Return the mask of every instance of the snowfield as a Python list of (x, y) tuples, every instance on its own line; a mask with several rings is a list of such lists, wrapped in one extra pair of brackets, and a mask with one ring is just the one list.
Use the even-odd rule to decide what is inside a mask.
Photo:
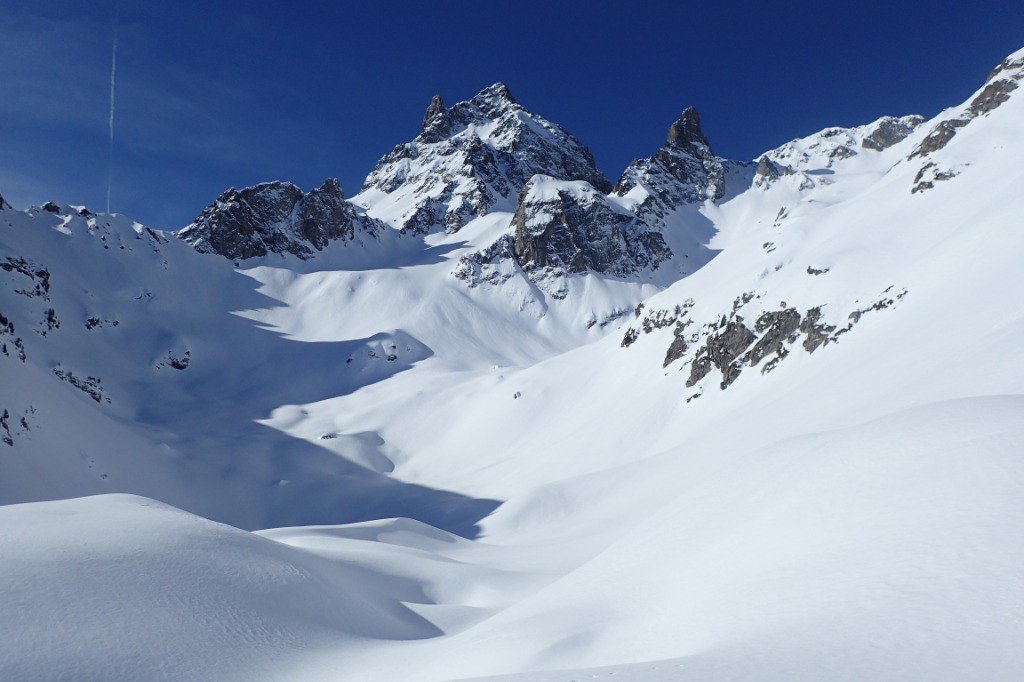
[[(658, 216), (674, 260), (633, 277), (523, 269), (512, 257), (488, 262), (489, 281), (456, 277), (469, 258), (513, 233), (516, 207), (503, 198), (461, 227), (360, 245), (336, 242), (307, 260), (274, 254), (238, 262), (198, 252), (172, 234), (155, 233), (127, 218), (54, 203), (24, 211), (0, 208), (0, 679), (347, 680), (1017, 680), (1024, 665), (1024, 283), (1019, 266), (1023, 253), (1024, 49), (970, 98), (927, 122), (905, 116), (792, 141), (750, 164), (726, 167), (726, 194)], [(519, 120), (536, 139), (578, 140), (517, 106), (494, 130), (484, 114), (501, 93), (492, 86), (462, 110), (471, 122), (452, 134), (468, 144), (515, 150)], [(625, 216), (640, 198), (606, 195), (581, 179), (546, 177), (533, 186), (538, 197), (610, 202)], [(429, 174), (452, 168), (463, 152), (442, 161), (395, 157), (370, 176), (383, 186), (406, 177), (429, 178), (430, 202), (443, 195)], [(401, 185), (393, 202), (375, 185), (359, 195), (373, 217), (397, 224), (415, 215), (416, 187)], [(456, 182), (459, 202), (485, 185)]]

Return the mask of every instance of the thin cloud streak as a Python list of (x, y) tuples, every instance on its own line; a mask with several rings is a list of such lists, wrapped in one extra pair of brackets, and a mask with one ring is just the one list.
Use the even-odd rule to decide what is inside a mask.
[(114, 134), (115, 98), (116, 74), (117, 55), (118, 37), (116, 33), (113, 40), (110, 85), (109, 139), (108, 168), (108, 179), (106, 201), (106, 212), (109, 213), (111, 209), (111, 196), (113, 176), (113, 156)]

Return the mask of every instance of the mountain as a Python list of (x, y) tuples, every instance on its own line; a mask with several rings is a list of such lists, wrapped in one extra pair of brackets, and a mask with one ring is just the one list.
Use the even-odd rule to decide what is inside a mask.
[(592, 154), (581, 142), (558, 126), (520, 106), (503, 83), (495, 83), (469, 100), (447, 108), (439, 96), (433, 99), (426, 112), (420, 134), (411, 142), (399, 145), (377, 163), (353, 202), (366, 208), (368, 214), (406, 232), (429, 233), (438, 230), (456, 232), (472, 219), (491, 212), (513, 210), (517, 194), (528, 179), (536, 174), (546, 174), (560, 179), (585, 181), (605, 192), (611, 187), (596, 166)]
[(154, 231), (127, 218), (53, 201), (21, 212), (0, 201), (0, 614), (0, 678), (174, 679), (543, 680), (613, 676), (628, 679), (1017, 679), (1023, 656), (1024, 388), (1020, 262), (1024, 136), (1024, 49), (1005, 60), (969, 99), (930, 118), (886, 116), (859, 127), (826, 129), (741, 161), (716, 157), (693, 108), (685, 108), (654, 155), (634, 161), (611, 186), (576, 138), (522, 108), (500, 84), (450, 108), (435, 97), (416, 139), (386, 156), (351, 200), (331, 181), (307, 194), (283, 181), (227, 192), (178, 234)]
[(705, 202), (715, 202), (725, 196), (727, 181), (736, 186), (749, 185), (748, 164), (715, 157), (701, 129), (698, 112), (690, 106), (670, 127), (664, 146), (652, 157), (632, 162), (611, 192), (586, 182), (540, 174), (533, 176), (521, 189), (510, 232), (478, 252), (462, 257), (456, 275), (472, 287), (483, 283), (502, 284), (515, 275), (525, 278), (555, 299), (565, 299), (570, 288), (565, 276), (587, 272), (623, 279), (648, 280), (664, 285), (697, 269), (713, 256), (706, 245), (712, 234), (707, 219), (698, 212)]

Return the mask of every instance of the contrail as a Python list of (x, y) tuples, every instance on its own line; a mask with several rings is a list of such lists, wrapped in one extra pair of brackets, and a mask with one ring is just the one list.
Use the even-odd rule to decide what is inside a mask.
[(116, 58), (118, 39), (115, 32), (112, 51), (112, 63), (110, 81), (110, 102), (109, 125), (109, 142), (108, 165), (108, 184), (106, 202), (106, 212), (110, 213), (110, 204), (112, 181), (112, 167), (113, 153), (114, 131), (115, 95), (116, 71)]

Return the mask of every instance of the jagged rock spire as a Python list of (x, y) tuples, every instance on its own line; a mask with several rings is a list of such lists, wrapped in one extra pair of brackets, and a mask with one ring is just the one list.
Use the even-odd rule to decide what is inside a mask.
[(693, 106), (686, 108), (669, 128), (665, 145), (679, 147), (694, 143), (702, 144), (710, 149), (708, 141), (702, 132), (699, 114)]
[(431, 124), (439, 117), (444, 115), (447, 110), (444, 101), (440, 95), (435, 95), (432, 99), (425, 113), (421, 129), (425, 132)]

